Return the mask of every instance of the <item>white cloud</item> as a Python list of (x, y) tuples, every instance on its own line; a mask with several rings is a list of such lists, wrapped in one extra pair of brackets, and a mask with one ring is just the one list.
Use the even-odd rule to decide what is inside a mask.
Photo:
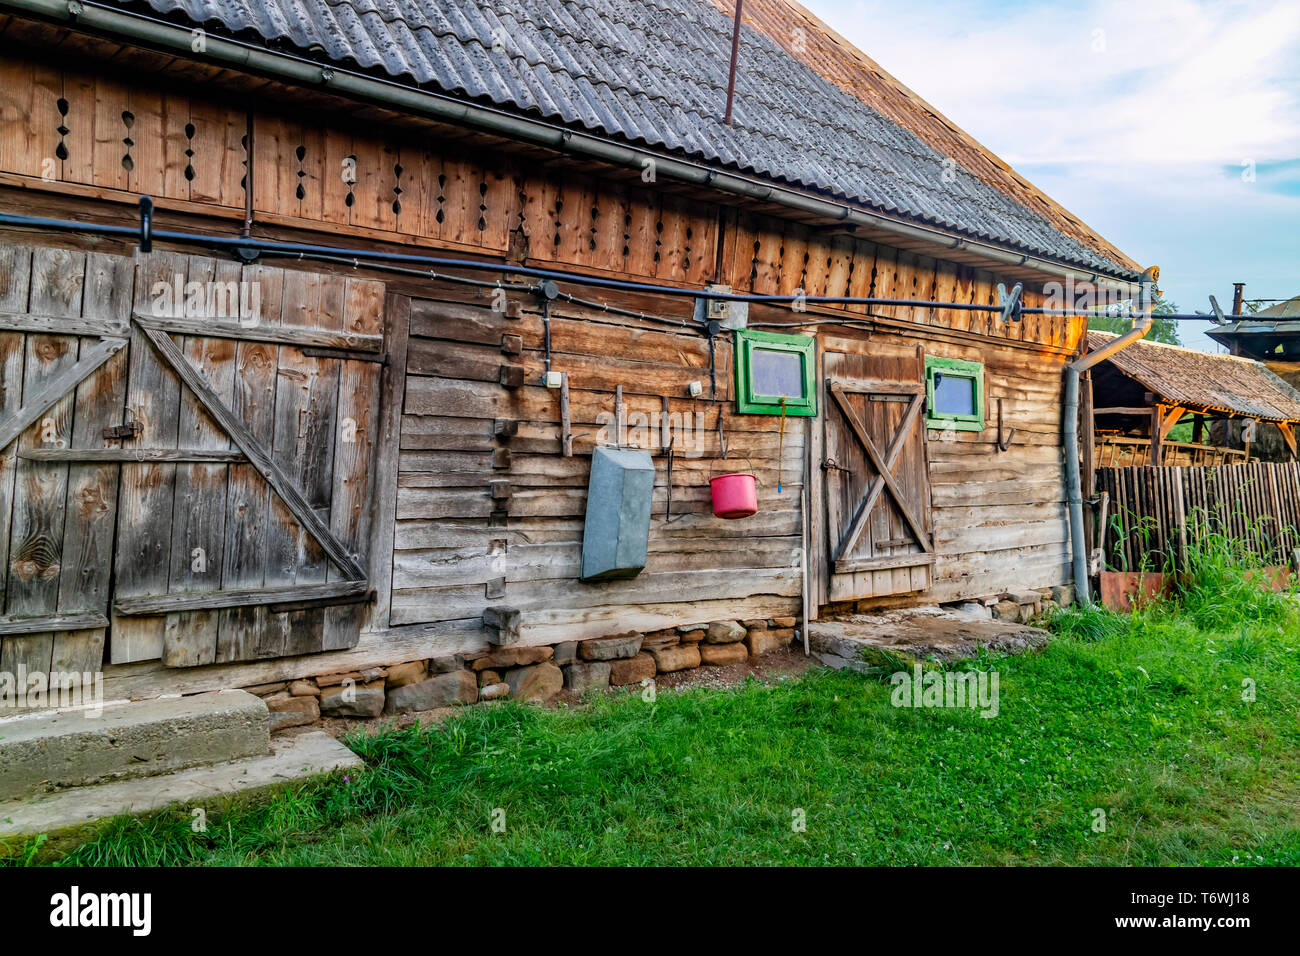
[[(1300, 293), (1300, 196), (1295, 188), (1280, 191), (1267, 175), (1246, 183), (1238, 174), (1244, 159), (1265, 165), (1300, 157), (1300, 5), (1293, 0), (1077, 0), (1032, 3), (1022, 0), (803, 0), (810, 9), (935, 107), (1138, 261), (1162, 266), (1162, 287), (1184, 311), (1205, 310), (1209, 293), (1227, 302), (1233, 281), (1247, 281), (1247, 296), (1282, 298)], [(1187, 328), (1183, 339), (1199, 347), (1212, 347), (1197, 326)]]

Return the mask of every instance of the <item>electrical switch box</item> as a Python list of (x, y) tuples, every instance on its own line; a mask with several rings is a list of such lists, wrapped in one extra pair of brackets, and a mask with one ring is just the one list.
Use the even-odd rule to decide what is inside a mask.
[(586, 508), (582, 553), (581, 580), (592, 582), (635, 577), (646, 565), (651, 506), (655, 471), (649, 450), (597, 447), (593, 453)]

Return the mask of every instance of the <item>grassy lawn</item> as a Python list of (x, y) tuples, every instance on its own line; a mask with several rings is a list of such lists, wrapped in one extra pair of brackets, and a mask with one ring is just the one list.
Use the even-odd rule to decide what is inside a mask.
[[(1062, 613), (1052, 624), (1059, 637), (1042, 653), (976, 663), (1000, 673), (1000, 713), (988, 720), (971, 710), (894, 708), (889, 683), (852, 673), (820, 671), (768, 686), (754, 682), (730, 691), (664, 692), (649, 703), (638, 692), (608, 696), (580, 709), (553, 711), (507, 704), (468, 709), (442, 726), (353, 738), (369, 769), (282, 794), (264, 806), (210, 813), (207, 833), (192, 833), (188, 810), (114, 823), (60, 862), (71, 864), (1045, 864), (1300, 864), (1300, 637), (1293, 603), (1211, 582), (1200, 598), (1124, 617), (1096, 611)], [(1106, 832), (1093, 830), (1096, 807), (1106, 811)], [(1246, 677), (1255, 682), (1255, 702), (1241, 699)], [(796, 809), (805, 811), (806, 830), (791, 827)], [(505, 810), (503, 832), (492, 829), (495, 809)]]

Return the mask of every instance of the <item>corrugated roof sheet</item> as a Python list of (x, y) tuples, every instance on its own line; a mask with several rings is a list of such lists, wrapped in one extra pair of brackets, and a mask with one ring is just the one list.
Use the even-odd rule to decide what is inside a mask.
[(117, 0), (124, 9), (145, 5), (174, 19), (287, 44), (331, 62), (381, 72), (428, 87), (686, 155), (767, 178), (824, 191), (881, 211), (1100, 271), (1128, 275), (1131, 263), (1118, 263), (1061, 231), (1043, 216), (965, 169), (913, 132), (886, 117), (787, 52), (763, 32), (744, 28), (733, 127), (723, 124), (732, 19), (704, 0), (476, 0)]
[[(802, 6), (789, 0), (746, 0), (743, 13), (745, 22), (777, 43), (781, 48), (848, 93), (913, 133), (944, 155), (952, 157), (982, 181), (1043, 216), (1055, 228), (1112, 261), (1136, 271), (1140, 266), (1019, 174), (1015, 170)], [(734, 0), (710, 0), (724, 14), (733, 10)]]
[[(1300, 421), (1300, 393), (1258, 361), (1242, 357), (1201, 352), (1160, 343), (1140, 341), (1110, 357), (1107, 361), (1168, 403), (1233, 413), (1271, 421)], [(1096, 349), (1115, 336), (1111, 332), (1089, 331), (1089, 348)]]

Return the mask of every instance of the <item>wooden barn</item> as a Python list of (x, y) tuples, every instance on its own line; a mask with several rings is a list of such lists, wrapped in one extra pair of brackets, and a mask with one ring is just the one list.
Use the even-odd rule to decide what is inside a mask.
[[(1020, 311), (998, 295), (1019, 285), (1031, 310), (1083, 286), (1123, 299), (1138, 295), (1140, 268), (813, 16), (786, 0), (748, 0), (738, 23), (726, 0), (308, 0), (0, 0), (0, 671), (103, 671), (109, 700), (253, 687), (287, 723), (486, 696), (548, 696), (559, 672), (574, 690), (744, 657), (790, 643), (802, 620), (845, 610), (983, 600), (1070, 583), (1062, 434), (1062, 372), (1082, 350), (1086, 319)], [(732, 520), (713, 514), (711, 477), (755, 474), (757, 513)], [(371, 694), (346, 710), (331, 692), (345, 679)]]

